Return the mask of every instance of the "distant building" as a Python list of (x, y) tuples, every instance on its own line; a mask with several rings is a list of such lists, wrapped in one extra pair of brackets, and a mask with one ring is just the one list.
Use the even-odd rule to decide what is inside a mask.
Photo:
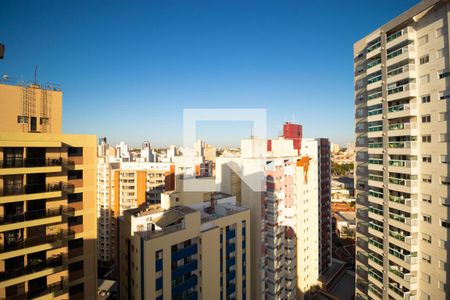
[(155, 206), (145, 209), (133, 209), (126, 212), (119, 222), (119, 243), (120, 247), (119, 270), (119, 299), (250, 299), (251, 280), (250, 265), (251, 244), (250, 239), (250, 210), (235, 205), (235, 197), (221, 194), (214, 197), (211, 201), (198, 203), (190, 206), (178, 205), (172, 206), (164, 200), (161, 206)]

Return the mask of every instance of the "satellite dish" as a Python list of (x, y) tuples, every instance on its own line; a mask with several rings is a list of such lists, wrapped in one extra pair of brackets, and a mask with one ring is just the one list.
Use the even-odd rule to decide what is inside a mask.
[(9, 80), (9, 75), (5, 74), (2, 76), (3, 81), (4, 80), (5, 81)]

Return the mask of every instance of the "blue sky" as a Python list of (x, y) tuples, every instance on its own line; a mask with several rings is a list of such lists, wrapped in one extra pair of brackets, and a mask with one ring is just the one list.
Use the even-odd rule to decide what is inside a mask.
[[(305, 137), (329, 137), (332, 141), (343, 144), (353, 140), (354, 113), (353, 106), (353, 43), (418, 2), (418, 0), (338, 1), (212, 1), (32, 1), (13, 0), (0, 2), (0, 41), (7, 46), (5, 59), (0, 62), (0, 73), (27, 80), (33, 80), (34, 66), (38, 65), (38, 81), (60, 83), (63, 88), (63, 132), (68, 133), (89, 133), (108, 137), (112, 144), (124, 139), (131, 145), (138, 145), (145, 139), (158, 146), (182, 143), (182, 116), (184, 108), (267, 108), (269, 136), (279, 135), (283, 121), (293, 120), (303, 124)], [(218, 145), (236, 145), (239, 139), (250, 135), (251, 131), (248, 121), (233, 124), (201, 122), (197, 131), (199, 137)]]

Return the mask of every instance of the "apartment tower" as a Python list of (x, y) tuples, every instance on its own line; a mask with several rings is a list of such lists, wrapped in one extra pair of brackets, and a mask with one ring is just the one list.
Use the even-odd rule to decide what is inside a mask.
[(62, 112), (62, 94), (60, 90), (49, 86), (43, 87), (37, 84), (24, 85), (0, 84), (1, 111), (0, 116), (0, 299), (96, 299), (96, 240), (95, 187), (96, 136), (61, 134)]
[(356, 176), (355, 185), (357, 201), (356, 266), (356, 299), (449, 299), (450, 290), (449, 245), (450, 215), (449, 178), (449, 153), (450, 87), (449, 32), (450, 2), (431, 0), (420, 3), (355, 43), (354, 48), (356, 143)]

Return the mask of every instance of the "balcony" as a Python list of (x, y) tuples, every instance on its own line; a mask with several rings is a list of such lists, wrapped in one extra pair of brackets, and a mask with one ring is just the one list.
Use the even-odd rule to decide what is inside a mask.
[(373, 102), (379, 102), (381, 101), (382, 93), (381, 91), (378, 91), (374, 92), (370, 92), (370, 93), (368, 92), (367, 100), (370, 102), (368, 103)]
[(382, 267), (383, 265), (383, 260), (376, 257), (373, 253), (369, 253), (368, 257), (369, 259), (370, 260), (374, 262), (378, 265)]
[(0, 300), (15, 300), (32, 299), (51, 295), (51, 298), (61, 295), (67, 292), (68, 287), (67, 286), (67, 278), (62, 278), (60, 281), (53, 283), (38, 289), (33, 290), (20, 294), (12, 296), (8, 296), (7, 298), (0, 298)]
[(395, 275), (405, 281), (411, 284), (413, 284), (417, 282), (417, 275), (408, 271), (405, 268), (405, 271), (401, 270), (401, 268), (393, 266), (389, 266), (389, 272)]
[(379, 39), (378, 41), (371, 43), (367, 46), (366, 53), (366, 59), (369, 59), (380, 53), (381, 46), (381, 42)]
[(400, 67), (398, 67), (387, 72), (387, 84), (389, 84), (403, 79), (410, 78), (415, 78), (417, 77), (415, 69), (415, 65), (411, 64), (407, 64)]
[(411, 217), (407, 217), (406, 215), (399, 214), (391, 212), (389, 214), (389, 218), (392, 220), (405, 224), (405, 225), (416, 226), (418, 225), (417, 215), (412, 215)]
[(405, 288), (401, 289), (390, 283), (389, 285), (389, 289), (393, 291), (404, 299), (416, 299), (415, 294), (412, 293), (412, 292)]
[(19, 158), (3, 160), (0, 160), (0, 175), (17, 174), (42, 173), (57, 172), (61, 172), (62, 159), (59, 156), (54, 158)]
[(415, 193), (418, 191), (418, 180), (416, 179), (410, 179), (394, 177), (389, 177), (389, 188), (400, 191), (400, 192)]
[(418, 149), (417, 150), (417, 145), (418, 145), (416, 141), (389, 141), (388, 143), (389, 153), (393, 154), (404, 155), (417, 155)]
[(405, 46), (394, 50), (388, 51), (387, 56), (387, 65), (394, 65), (398, 63), (411, 57), (412, 58), (415, 50), (413, 45), (407, 45)]
[(407, 40), (414, 40), (416, 35), (412, 27), (409, 26), (388, 35), (386, 41), (386, 47), (392, 47), (396, 45), (406, 41)]
[(0, 196), (12, 196), (17, 195), (32, 194), (52, 192), (60, 191), (64, 188), (64, 183), (62, 182), (54, 182), (56, 183), (42, 184), (28, 184), (20, 186), (16, 186), (10, 187), (6, 186), (1, 189), (0, 190)]
[(406, 160), (390, 159), (388, 163), (390, 164), (388, 165), (394, 167), (407, 168), (415, 168), (419, 165), (418, 164), (416, 160)]
[(66, 206), (57, 207), (48, 209), (29, 211), (19, 214), (12, 215), (10, 214), (0, 217), (0, 226), (3, 225), (29, 221), (46, 218), (65, 215), (73, 215), (74, 209), (70, 207)]
[(369, 276), (370, 276), (375, 279), (380, 283), (383, 284), (383, 277), (377, 274), (374, 269), (369, 268), (369, 273), (368, 271)]
[(378, 215), (383, 216), (383, 209), (381, 209), (371, 206), (369, 206), (369, 209), (368, 209), (370, 213), (373, 213)]
[(395, 257), (399, 258), (402, 261), (410, 265), (414, 264), (414, 265), (418, 263), (417, 253), (415, 252), (414, 252), (410, 254), (405, 254), (399, 251), (392, 248), (389, 248), (389, 253)]
[(24, 266), (17, 267), (0, 273), (0, 281), (3, 281), (26, 275), (35, 273), (45, 269), (58, 267), (61, 266), (66, 257), (65, 255), (60, 254), (53, 257), (48, 258), (44, 261), (32, 260), (28, 262), (28, 265)]
[(377, 248), (382, 250), (383, 248), (383, 244), (379, 242), (372, 238), (369, 238), (368, 242), (370, 246), (371, 245), (372, 245), (376, 247)]
[(415, 83), (410, 82), (402, 85), (395, 86), (389, 87), (388, 85), (387, 95), (388, 93), (387, 99), (388, 101), (399, 100), (397, 99), (416, 97), (417, 95), (416, 87)]
[(410, 116), (417, 115), (417, 109), (415, 103), (406, 103), (402, 104), (396, 105), (388, 107), (388, 118), (390, 119), (404, 117)]
[(63, 241), (73, 236), (74, 232), (67, 230), (62, 230), (56, 234), (50, 234), (45, 236), (39, 237), (21, 238), (11, 241), (0, 246), (0, 253), (4, 253), (17, 250), (31, 247), (56, 242)]
[(410, 235), (405, 235), (400, 232), (389, 230), (389, 235), (394, 238), (398, 240), (403, 242), (408, 245), (417, 245), (418, 243), (418, 242), (417, 238), (414, 238)]
[(418, 134), (417, 125), (416, 123), (394, 123), (389, 125), (388, 130), (389, 130), (388, 135), (391, 136), (404, 136), (406, 135), (415, 136)]
[(378, 75), (377, 75), (367, 79), (367, 90), (371, 90), (376, 88), (380, 88), (382, 85), (382, 75), (380, 74)]
[(376, 108), (368, 111), (368, 116), (370, 116), (381, 115), (383, 111), (383, 109), (381, 108)]

